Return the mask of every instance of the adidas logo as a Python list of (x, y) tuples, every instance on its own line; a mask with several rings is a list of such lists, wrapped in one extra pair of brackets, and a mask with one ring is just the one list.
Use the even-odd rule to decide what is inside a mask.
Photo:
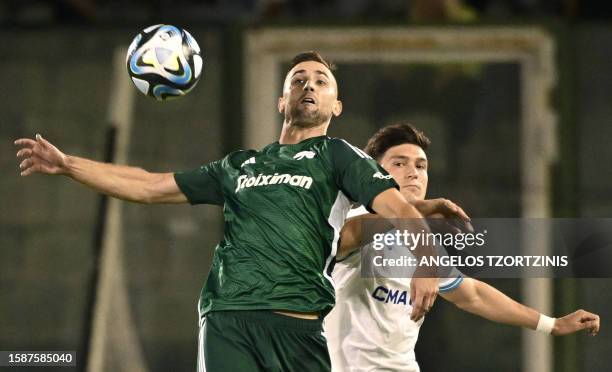
[(300, 160), (301, 160), (304, 158), (311, 159), (315, 157), (316, 153), (312, 151), (302, 151), (294, 155), (293, 159)]

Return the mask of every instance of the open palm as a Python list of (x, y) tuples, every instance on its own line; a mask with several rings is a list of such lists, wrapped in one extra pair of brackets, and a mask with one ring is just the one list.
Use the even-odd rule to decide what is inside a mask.
[(57, 148), (37, 134), (35, 140), (27, 138), (20, 138), (13, 143), (20, 148), (17, 154), (18, 159), (23, 159), (20, 164), (21, 176), (27, 176), (34, 173), (55, 174), (61, 174), (65, 173), (66, 156)]

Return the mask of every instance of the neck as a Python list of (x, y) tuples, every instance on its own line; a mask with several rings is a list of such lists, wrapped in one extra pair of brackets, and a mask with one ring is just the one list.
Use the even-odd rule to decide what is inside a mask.
[(289, 123), (285, 121), (283, 125), (279, 140), (279, 144), (296, 144), (302, 141), (307, 139), (324, 135), (327, 133), (327, 129), (329, 125), (329, 121), (321, 124), (314, 127), (306, 128), (296, 126)]

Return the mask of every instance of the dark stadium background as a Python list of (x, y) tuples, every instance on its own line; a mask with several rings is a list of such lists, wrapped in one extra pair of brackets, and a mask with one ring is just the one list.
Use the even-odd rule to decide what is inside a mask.
[[(359, 0), (128, 1), (124, 0), (4, 0), (0, 5), (0, 149), (0, 350), (76, 350), (82, 362), (92, 332), (90, 298), (99, 223), (100, 196), (66, 179), (37, 176), (20, 179), (13, 139), (40, 133), (67, 153), (103, 160), (107, 145), (113, 52), (118, 45), (127, 45), (139, 30), (154, 23), (172, 23), (189, 29), (204, 51), (204, 75), (195, 90), (179, 100), (162, 104), (136, 93), (128, 163), (156, 171), (190, 169), (245, 145), (243, 137), (245, 109), (244, 84), (244, 35), (260, 28), (354, 26), (373, 28), (392, 25), (408, 29), (461, 25), (473, 29), (501, 25), (540, 28), (556, 42), (557, 83), (550, 96), (558, 120), (558, 160), (552, 168), (551, 209), (555, 217), (611, 217), (612, 203), (609, 192), (612, 181), (612, 4), (590, 0), (458, 0), (459, 11), (440, 6), (443, 1)], [(338, 79), (346, 113), (332, 123), (330, 133), (361, 147), (377, 127), (405, 118), (429, 132), (432, 141), (429, 197), (445, 196), (457, 201), (474, 217), (516, 217), (520, 216), (517, 114), (520, 108), (519, 83), (520, 66), (512, 63), (430, 65), (339, 64)], [(192, 370), (195, 366), (197, 325), (196, 302), (209, 265), (212, 249), (222, 234), (221, 212), (215, 207), (122, 205), (123, 255), (129, 309), (147, 371)], [(488, 322), (455, 309), (440, 299), (422, 328), (416, 352), (423, 371), (516, 371), (521, 369), (521, 330)], [(602, 315), (602, 332), (594, 339), (582, 334), (554, 339), (554, 371), (608, 371), (612, 361), (609, 321), (612, 317), (612, 279), (554, 279), (554, 315), (560, 315), (581, 307)], [(487, 280), (514, 298), (522, 299), (519, 279)], [(106, 370), (125, 370), (120, 354), (107, 344)]]

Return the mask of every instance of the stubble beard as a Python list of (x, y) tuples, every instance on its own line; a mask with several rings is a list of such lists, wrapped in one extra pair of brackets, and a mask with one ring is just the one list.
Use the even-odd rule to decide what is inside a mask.
[(331, 117), (331, 113), (325, 113), (318, 109), (314, 111), (310, 111), (302, 110), (298, 107), (294, 107), (291, 111), (291, 118), (285, 118), (286, 120), (288, 119), (292, 126), (303, 128), (313, 128), (321, 125), (328, 121)]

